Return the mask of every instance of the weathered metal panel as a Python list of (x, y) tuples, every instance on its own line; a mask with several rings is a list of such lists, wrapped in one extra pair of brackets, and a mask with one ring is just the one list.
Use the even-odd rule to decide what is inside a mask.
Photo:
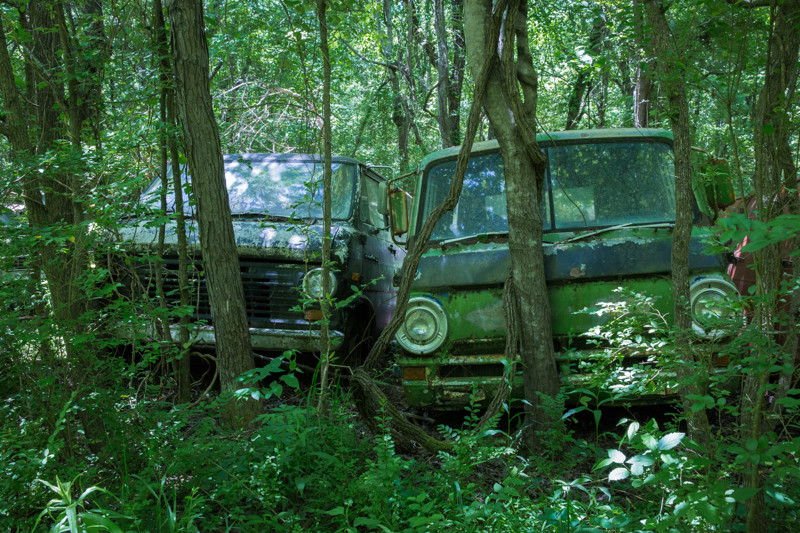
[[(317, 264), (320, 260), (317, 256), (322, 250), (322, 226), (317, 224), (309, 225), (298, 223), (278, 223), (252, 220), (233, 220), (234, 233), (240, 257), (246, 258), (306, 261)], [(127, 246), (139, 250), (154, 250), (158, 239), (158, 228), (148, 221), (137, 221), (119, 229), (120, 240)], [(356, 232), (351, 223), (339, 223), (332, 226), (332, 256), (344, 265), (348, 262), (350, 240)], [(165, 228), (165, 255), (177, 255), (177, 231), (175, 222), (169, 222)], [(191, 248), (199, 251), (198, 229), (188, 221), (187, 240)]]
[[(622, 278), (634, 275), (668, 274), (671, 270), (671, 230), (662, 229), (625, 228), (616, 231), (613, 235), (603, 235), (584, 240), (559, 244), (544, 244), (546, 277), (549, 283), (582, 282), (599, 278)], [(449, 287), (492, 286), (504, 283), (510, 268), (510, 257), (507, 244), (498, 242), (478, 243), (467, 245), (455, 245), (442, 250), (435, 247), (423, 256), (416, 274), (413, 287), (418, 290)], [(722, 256), (704, 254), (701, 239), (694, 237), (691, 242), (690, 255), (690, 270), (723, 269), (727, 263)]]

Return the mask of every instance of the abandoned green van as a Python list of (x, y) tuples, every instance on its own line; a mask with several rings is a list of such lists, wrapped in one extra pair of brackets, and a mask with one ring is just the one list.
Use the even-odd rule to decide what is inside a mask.
[[(562, 379), (568, 386), (580, 388), (594, 367), (610, 365), (609, 356), (619, 364), (614, 378), (603, 385), (623, 395), (627, 389), (656, 400), (674, 392), (668, 380), (654, 381), (643, 388), (641, 381), (660, 372), (643, 372), (658, 366), (657, 355), (651, 348), (616, 350), (586, 334), (609, 319), (598, 310), (620, 299), (618, 288), (649, 298), (655, 312), (667, 318), (672, 312), (671, 246), (675, 217), (675, 183), (671, 133), (663, 130), (613, 129), (539, 134), (538, 141), (548, 160), (544, 192), (540, 207), (545, 233), (543, 245), (552, 317), (553, 340)], [(439, 220), (416, 272), (400, 274), (415, 276), (405, 320), (395, 336), (403, 351), (397, 361), (407, 399), (410, 405), (444, 409), (455, 408), (493, 396), (507, 363), (504, 351), (506, 328), (502, 303), (503, 288), (510, 266), (504, 173), (496, 140), (474, 144), (458, 205)], [(702, 320), (732, 313), (727, 298), (739, 296), (726, 273), (727, 257), (705, 254), (699, 236), (693, 234), (690, 255), (691, 300), (694, 333), (700, 345), (714, 346), (720, 333)], [(430, 154), (420, 163), (406, 237), (412, 241), (430, 212), (444, 199), (452, 181), (459, 149), (455, 147)], [(705, 192), (696, 187), (695, 227), (710, 226)], [(521, 377), (518, 372), (511, 394), (522, 395)]]

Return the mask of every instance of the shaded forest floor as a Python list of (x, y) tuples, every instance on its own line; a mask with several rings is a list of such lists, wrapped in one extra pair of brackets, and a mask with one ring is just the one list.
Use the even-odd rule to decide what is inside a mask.
[[(171, 405), (169, 384), (151, 380), (134, 388), (100, 391), (92, 398), (93, 408), (102, 413), (104, 442), (90, 442), (79, 423), (83, 407), (68, 401), (55, 421), (29, 417), (19, 389), (3, 400), (0, 440), (2, 465), (0, 529), (11, 531), (45, 531), (58, 522), (68, 531), (70, 515), (85, 527), (95, 523), (100, 531), (662, 531), (740, 531), (744, 514), (740, 454), (734, 448), (735, 419), (727, 418), (714, 428), (716, 450), (701, 450), (684, 436), (681, 422), (672, 406), (591, 408), (571, 415), (546, 435), (547, 448), (532, 456), (522, 453), (515, 445), (522, 417), (518, 408), (501, 415), (489, 430), (475, 431), (479, 410), (448, 413), (414, 412), (415, 420), (430, 432), (455, 444), (453, 453), (431, 454), (420, 449), (398, 450), (388, 433), (370, 435), (354, 410), (343, 379), (335, 389), (327, 417), (316, 415), (314, 387), (285, 388), (265, 401), (265, 410), (253, 426), (238, 432), (218, 424), (219, 399), (215, 394), (192, 407)], [(800, 494), (794, 448), (763, 463), (771, 487), (766, 501), (772, 511), (769, 531), (788, 531), (798, 519), (795, 502)], [(389, 396), (398, 396), (397, 385), (388, 385)]]

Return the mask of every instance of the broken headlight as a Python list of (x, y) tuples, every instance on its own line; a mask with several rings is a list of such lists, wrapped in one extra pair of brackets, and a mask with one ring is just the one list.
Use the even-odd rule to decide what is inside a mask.
[(431, 298), (419, 296), (409, 299), (404, 322), (396, 334), (395, 338), (404, 349), (412, 353), (421, 354), (429, 353), (440, 347), (446, 338), (448, 326), (446, 315), (441, 305)]
[[(309, 297), (315, 299), (321, 299), (323, 296), (323, 268), (315, 268), (315, 269), (308, 271), (303, 278), (302, 283), (303, 292)], [(336, 293), (338, 284), (333, 271), (329, 270), (330, 288), (330, 294), (332, 295)]]
[(719, 275), (695, 277), (690, 286), (690, 300), (693, 330), (702, 337), (711, 339), (722, 337), (728, 333), (725, 327), (725, 322), (735, 317), (739, 312), (738, 306), (734, 305), (739, 296), (738, 290), (729, 280)]

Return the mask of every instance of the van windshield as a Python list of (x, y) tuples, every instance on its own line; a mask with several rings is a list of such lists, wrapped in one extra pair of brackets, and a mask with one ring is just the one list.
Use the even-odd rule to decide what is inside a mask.
[[(621, 142), (570, 144), (547, 147), (548, 169), (540, 210), (545, 231), (566, 231), (598, 228), (627, 224), (672, 223), (675, 217), (674, 167), (671, 147), (666, 142)], [(459, 201), (453, 211), (445, 214), (435, 227), (431, 240), (435, 241), (508, 231), (508, 224), (502, 159), (498, 152), (475, 155), (470, 159)], [(456, 165), (455, 159), (430, 166), (426, 173), (419, 214), (422, 221), (447, 195)]]
[[(324, 167), (322, 162), (294, 155), (272, 154), (247, 154), (239, 156), (225, 156), (225, 177), (232, 215), (262, 215), (311, 219), (323, 217), (323, 201), (322, 182)], [(351, 216), (355, 184), (356, 164), (333, 162), (331, 216), (336, 220), (346, 220)], [(142, 195), (143, 200), (152, 207), (158, 208), (161, 183), (158, 178), (152, 182)], [(174, 192), (170, 191), (167, 196), (168, 211), (174, 211)], [(185, 185), (191, 181), (185, 172), (181, 178)]]

